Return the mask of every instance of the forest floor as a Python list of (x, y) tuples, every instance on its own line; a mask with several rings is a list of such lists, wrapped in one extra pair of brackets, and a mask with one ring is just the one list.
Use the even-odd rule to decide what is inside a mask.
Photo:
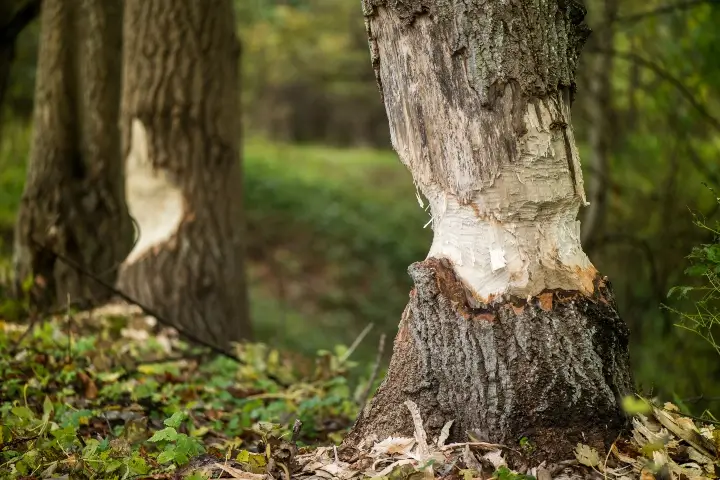
[[(366, 344), (361, 345), (356, 357), (372, 361), (380, 331), (391, 332), (397, 325), (410, 288), (410, 280), (406, 272), (409, 264), (424, 257), (431, 240), (431, 231), (422, 228), (429, 216), (419, 207), (409, 173), (392, 152), (367, 149), (342, 149), (312, 145), (307, 146), (275, 144), (258, 139), (246, 138), (243, 153), (244, 185), (248, 246), (251, 313), (258, 338), (274, 345), (312, 355), (318, 349), (334, 343), (349, 343), (370, 323), (376, 324)], [(0, 145), (0, 273), (8, 263), (12, 245), (12, 231), (22, 195), (31, 133), (30, 126), (8, 121), (4, 126), (4, 138)], [(302, 335), (312, 329), (323, 329), (323, 337)], [(415, 225), (414, 233), (408, 235), (408, 225)]]
[[(415, 438), (394, 438), (379, 442), (348, 459), (337, 448), (371, 388), (378, 386), (361, 373), (354, 382), (349, 373), (363, 367), (353, 360), (354, 349), (342, 346), (320, 352), (313, 358), (291, 354), (258, 343), (237, 345), (235, 359), (215, 355), (182, 342), (174, 330), (162, 326), (133, 306), (114, 304), (89, 312), (70, 312), (47, 319), (18, 323), (0, 322), (0, 479), (163, 479), (186, 478), (285, 479), (290, 478), (337, 479), (488, 479), (509, 480), (562, 478), (679, 479), (717, 478), (720, 473), (720, 428), (680, 415), (672, 404), (653, 407), (644, 401), (631, 402), (635, 414), (634, 429), (625, 439), (618, 439), (606, 456), (586, 446), (578, 445), (576, 457), (558, 465), (529, 465), (516, 472), (508, 468), (503, 457), (510, 450), (519, 451), (532, 445), (503, 446), (477, 442), (446, 445), (442, 435), (437, 439), (427, 439), (413, 403), (406, 404), (416, 426)], [(1, 308), (17, 308), (6, 302)]]

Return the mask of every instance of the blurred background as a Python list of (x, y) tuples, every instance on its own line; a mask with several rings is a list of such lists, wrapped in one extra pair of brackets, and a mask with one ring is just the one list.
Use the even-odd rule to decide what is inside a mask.
[[(418, 206), (410, 176), (391, 149), (386, 118), (371, 68), (359, 0), (236, 0), (238, 30), (242, 45), (243, 144), (252, 319), (259, 341), (308, 353), (340, 343), (350, 344), (370, 322), (375, 327), (357, 350), (358, 360), (372, 362), (380, 333), (394, 334), (411, 285), (406, 270), (409, 264), (425, 258), (431, 239), (427, 213)], [(708, 342), (675, 326), (679, 318), (661, 305), (684, 306), (666, 295), (671, 286), (692, 282), (684, 273), (692, 246), (712, 241), (712, 233), (693, 225), (693, 214), (709, 217), (717, 214), (720, 170), (720, 1), (693, 1), (587, 0), (588, 22), (594, 31), (580, 63), (573, 123), (582, 157), (587, 195), (593, 206), (581, 210), (584, 250), (614, 285), (620, 312), (630, 328), (632, 361), (639, 390), (682, 403), (695, 412), (708, 407), (720, 412), (720, 358)], [(20, 36), (2, 111), (0, 155), (0, 254), (8, 261), (15, 217), (23, 188), (30, 138), (39, 26), (36, 19)]]

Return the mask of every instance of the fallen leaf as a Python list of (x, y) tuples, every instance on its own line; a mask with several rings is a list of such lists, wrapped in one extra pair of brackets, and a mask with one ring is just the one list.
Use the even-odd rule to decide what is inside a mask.
[(578, 443), (576, 448), (574, 452), (578, 462), (584, 465), (591, 467), (597, 467), (600, 463), (600, 458), (598, 452), (593, 448), (583, 444)]
[(83, 384), (84, 390), (84, 397), (87, 399), (93, 399), (97, 398), (98, 393), (98, 389), (93, 379), (83, 371), (79, 371), (78, 376)]
[(372, 453), (377, 454), (386, 454), (390, 455), (399, 453), (402, 454), (408, 454), (415, 444), (415, 439), (404, 437), (388, 437), (388, 438), (374, 445), (372, 449)]

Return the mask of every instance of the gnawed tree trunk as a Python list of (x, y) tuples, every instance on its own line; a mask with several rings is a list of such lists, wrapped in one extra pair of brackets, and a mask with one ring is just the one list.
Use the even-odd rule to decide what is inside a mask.
[(231, 0), (126, 0), (125, 21), (125, 65), (122, 107), (123, 148), (126, 164), (128, 206), (139, 227), (139, 241), (123, 265), (120, 273), (119, 288), (179, 327), (219, 347), (251, 336), (244, 268), (244, 229), (242, 183), (239, 156), (240, 114), (238, 98), (239, 45), (235, 32), (234, 14)]
[(119, 264), (130, 250), (132, 243), (132, 226), (123, 199), (124, 183), (120, 156), (119, 115), (122, 32), (122, 13), (120, 0), (43, 0), (41, 14), (41, 33), (35, 97), (33, 134), (28, 171), (15, 231), (14, 258), (16, 277), (20, 282), (32, 274), (37, 281), (36, 300), (43, 308), (58, 303), (63, 306), (68, 301), (95, 304), (107, 299), (111, 292), (67, 263), (55, 257), (55, 253), (63, 255), (109, 284), (114, 282)]
[(418, 404), (429, 435), (437, 436), (444, 424), (453, 419), (450, 440), (466, 441), (468, 435), (516, 448), (522, 436), (537, 445), (538, 458), (568, 458), (578, 442), (599, 446), (613, 440), (626, 421), (618, 400), (632, 388), (628, 362), (627, 327), (618, 316), (610, 288), (582, 251), (577, 213), (585, 201), (579, 160), (570, 119), (570, 105), (578, 54), (589, 32), (583, 23), (584, 9), (573, 0), (467, 0), (463, 2), (363, 0), (374, 68), (389, 117), (392, 143), (430, 205), (434, 239), (427, 259), (409, 267), (415, 286), (401, 320), (388, 375), (346, 439), (345, 446), (356, 446), (371, 437), (412, 436), (412, 420), (404, 403), (408, 398)]

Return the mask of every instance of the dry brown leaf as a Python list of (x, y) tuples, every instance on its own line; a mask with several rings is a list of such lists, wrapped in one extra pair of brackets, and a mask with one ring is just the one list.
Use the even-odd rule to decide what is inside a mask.
[(216, 463), (211, 466), (216, 469), (219, 469), (231, 475), (233, 479), (246, 480), (264, 480), (266, 475), (260, 474), (256, 474), (240, 470), (221, 463)]
[(442, 447), (445, 443), (449, 437), (450, 433), (450, 430), (455, 420), (451, 420), (445, 424), (442, 429), (437, 441), (437, 447)]
[(93, 379), (83, 371), (79, 371), (78, 376), (83, 384), (84, 390), (84, 397), (87, 399), (93, 399), (97, 398), (98, 393), (98, 389)]
[(600, 463), (600, 458), (598, 452), (593, 448), (583, 444), (578, 443), (576, 448), (574, 452), (578, 462), (584, 465), (591, 467), (597, 467)]
[(505, 461), (500, 450), (495, 450), (487, 453), (481, 457), (485, 460), (491, 463), (496, 469), (502, 466), (507, 466)]
[(427, 458), (429, 454), (429, 447), (427, 441), (427, 435), (424, 429), (419, 409), (415, 403), (408, 399), (405, 403), (411, 414), (415, 431), (414, 430), (415, 439), (418, 444), (417, 453), (421, 459)]
[(384, 454), (390, 455), (397, 454), (406, 454), (411, 451), (416, 442), (415, 438), (401, 437), (388, 437), (388, 438), (374, 445), (372, 449), (371, 453), (375, 455)]

